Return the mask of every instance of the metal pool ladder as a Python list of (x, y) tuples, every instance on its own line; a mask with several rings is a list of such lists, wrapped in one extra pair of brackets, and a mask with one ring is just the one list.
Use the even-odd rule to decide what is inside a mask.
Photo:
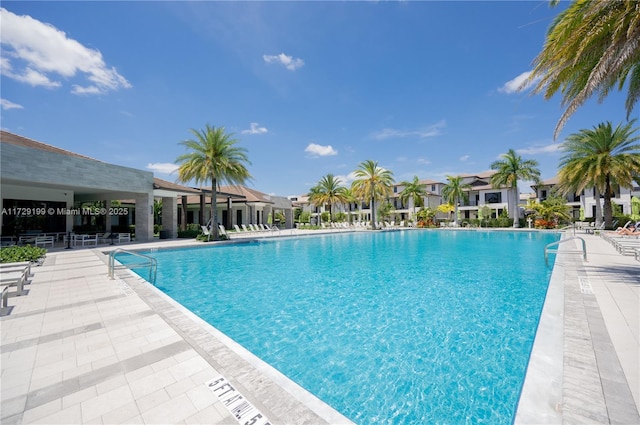
[[(122, 269), (129, 269), (141, 267), (149, 267), (149, 282), (155, 285), (157, 270), (157, 261), (155, 258), (135, 252), (126, 250), (122, 248), (118, 248), (110, 252), (109, 256), (108, 275), (110, 279), (114, 279), (115, 268)], [(115, 256), (119, 253), (124, 253), (138, 257), (145, 261), (128, 264), (120, 264), (116, 267), (115, 261)]]
[(586, 244), (583, 238), (576, 236), (572, 236), (574, 237), (565, 238), (555, 242), (547, 244), (544, 249), (545, 262), (548, 267), (548, 253), (557, 253), (559, 248), (551, 249), (550, 248), (557, 246), (561, 243), (568, 241), (577, 239), (581, 241), (582, 249), (580, 250), (566, 251), (572, 253), (582, 253), (583, 259), (585, 262), (587, 259)]

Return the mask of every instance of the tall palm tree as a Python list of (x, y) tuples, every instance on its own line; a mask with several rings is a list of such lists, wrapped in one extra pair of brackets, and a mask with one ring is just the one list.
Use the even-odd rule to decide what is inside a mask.
[(217, 212), (216, 204), (218, 187), (223, 183), (234, 185), (241, 185), (252, 178), (245, 164), (250, 164), (245, 149), (236, 145), (239, 141), (233, 138), (233, 134), (225, 132), (224, 127), (217, 127), (207, 124), (204, 130), (190, 129), (195, 138), (184, 141), (180, 143), (190, 151), (176, 158), (176, 163), (179, 164), (178, 179), (185, 183), (193, 180), (197, 184), (211, 182), (211, 230), (214, 240), (218, 239)]
[(491, 178), (491, 185), (495, 188), (506, 186), (512, 191), (513, 201), (508, 204), (512, 206), (513, 228), (519, 227), (519, 196), (517, 183), (519, 179), (524, 180), (531, 180), (537, 183), (540, 181), (540, 172), (538, 168), (538, 162), (534, 160), (523, 160), (512, 148), (505, 154), (501, 155), (502, 159), (494, 161), (490, 166), (491, 170), (498, 170)]
[(343, 202), (346, 210), (348, 211), (349, 217), (349, 221), (353, 221), (351, 219), (351, 204), (356, 203), (356, 207), (359, 211), (360, 206), (352, 192), (351, 188), (347, 187), (344, 188), (345, 201)]
[(447, 176), (447, 183), (442, 187), (441, 194), (444, 199), (449, 205), (453, 205), (454, 209), (454, 226), (458, 226), (458, 204), (462, 201), (466, 202), (468, 199), (468, 193), (465, 191), (472, 187), (468, 184), (463, 182), (463, 177), (457, 176)]
[(376, 200), (382, 200), (388, 197), (391, 193), (393, 182), (393, 173), (389, 170), (379, 167), (377, 162), (372, 160), (366, 160), (359, 164), (358, 168), (354, 172), (356, 179), (352, 182), (351, 189), (356, 198), (370, 203), (372, 218), (372, 225), (374, 229), (376, 228), (375, 211), (375, 204)]
[(416, 207), (420, 207), (424, 206), (423, 198), (428, 195), (428, 194), (423, 185), (419, 181), (418, 176), (414, 176), (413, 181), (404, 181), (399, 184), (404, 187), (402, 191), (399, 196), (400, 199), (403, 204), (407, 203), (409, 199), (413, 199), (413, 217), (416, 213)]
[(604, 211), (605, 227), (612, 228), (612, 207), (611, 202), (614, 184), (627, 188), (633, 186), (634, 177), (640, 173), (640, 144), (635, 143), (640, 140), (640, 135), (633, 135), (638, 129), (633, 127), (635, 119), (624, 125), (619, 124), (614, 130), (610, 122), (602, 123), (592, 129), (584, 129), (569, 136), (560, 148), (566, 153), (561, 159), (559, 177), (560, 185), (563, 190), (570, 188), (578, 193), (592, 185), (604, 195)]
[(320, 179), (317, 185), (313, 187), (308, 195), (310, 202), (314, 205), (319, 206), (328, 205), (330, 216), (333, 216), (332, 206), (337, 203), (347, 204), (349, 201), (349, 195), (346, 187), (341, 186), (342, 182), (341, 178), (337, 178), (332, 174), (328, 174)]
[[(640, 5), (638, 1), (600, 0), (580, 0), (574, 2), (565, 10), (558, 15), (548, 30), (543, 49), (534, 61), (534, 68), (525, 84), (538, 81), (533, 93), (543, 93), (546, 100), (559, 91), (562, 93), (562, 103), (566, 108), (555, 129), (555, 138), (568, 119), (588, 98), (597, 92), (601, 102), (615, 86), (621, 91), (627, 79), (629, 80), (626, 104), (627, 120), (640, 96)], [(551, 5), (558, 4), (556, 0)]]

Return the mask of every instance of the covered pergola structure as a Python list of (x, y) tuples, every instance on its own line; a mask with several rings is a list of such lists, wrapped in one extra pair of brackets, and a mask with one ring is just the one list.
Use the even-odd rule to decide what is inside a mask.
[[(104, 222), (105, 231), (109, 232), (113, 223), (124, 222), (135, 225), (136, 241), (149, 241), (153, 239), (153, 173), (107, 163), (26, 138), (6, 131), (0, 131), (0, 206), (3, 212), (0, 223), (3, 236), (16, 235), (22, 232), (36, 231), (49, 232), (72, 232), (78, 216), (87, 211), (96, 216), (92, 218)], [(132, 200), (136, 203), (133, 211), (128, 208), (112, 208), (112, 201)], [(83, 210), (74, 208), (79, 202), (98, 202), (102, 207)]]
[[(0, 217), (0, 236), (19, 236), (23, 234), (52, 233), (62, 234), (75, 231), (102, 232), (129, 232), (130, 226), (135, 225), (135, 240), (139, 242), (151, 241), (154, 237), (154, 200), (162, 200), (162, 236), (167, 239), (177, 237), (179, 225), (184, 229), (188, 223), (204, 225), (211, 219), (208, 204), (211, 199), (211, 190), (188, 187), (153, 177), (151, 172), (110, 164), (5, 131), (0, 131), (0, 207), (3, 213)], [(235, 224), (266, 223), (269, 216), (279, 210), (284, 214), (287, 229), (293, 226), (292, 204), (287, 198), (269, 195), (241, 186), (223, 186), (216, 192), (216, 203), (220, 223), (230, 228)]]

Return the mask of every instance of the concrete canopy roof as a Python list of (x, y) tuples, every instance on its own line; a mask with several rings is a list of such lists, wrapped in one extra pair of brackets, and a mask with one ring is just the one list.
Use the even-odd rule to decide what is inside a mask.
[(163, 197), (186, 196), (204, 193), (201, 189), (184, 186), (154, 177), (153, 181), (154, 197)]
[(131, 198), (137, 194), (152, 192), (153, 186), (153, 173), (111, 164), (65, 150), (2, 130), (0, 134), (0, 146), (2, 150), (0, 170), (3, 184), (13, 184), (21, 186), (68, 190), (73, 191), (76, 200), (94, 200), (102, 198), (121, 199)]

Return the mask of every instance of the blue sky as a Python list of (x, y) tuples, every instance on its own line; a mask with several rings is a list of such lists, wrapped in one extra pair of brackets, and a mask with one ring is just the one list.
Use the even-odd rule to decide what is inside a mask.
[(559, 96), (547, 101), (527, 90), (514, 90), (542, 47), (547, 27), (564, 5), (551, 9), (546, 1), (476, 2), (2, 2), (1, 125), (5, 130), (107, 162), (152, 171), (158, 177), (175, 182), (177, 175), (169, 173), (177, 156), (185, 152), (179, 142), (191, 137), (190, 129), (203, 129), (207, 123), (233, 132), (248, 153), (253, 180), (248, 185), (265, 193), (286, 196), (304, 194), (328, 172), (341, 177), (349, 185), (352, 173), (362, 161), (371, 159), (393, 172), (397, 182), (417, 177), (445, 181), (447, 175), (481, 172), (510, 147), (539, 163), (543, 178), (554, 177), (561, 154), (556, 148), (567, 135), (605, 121), (624, 122), (624, 93), (614, 92), (602, 103), (592, 99), (572, 117), (556, 141), (552, 131), (562, 111)]

